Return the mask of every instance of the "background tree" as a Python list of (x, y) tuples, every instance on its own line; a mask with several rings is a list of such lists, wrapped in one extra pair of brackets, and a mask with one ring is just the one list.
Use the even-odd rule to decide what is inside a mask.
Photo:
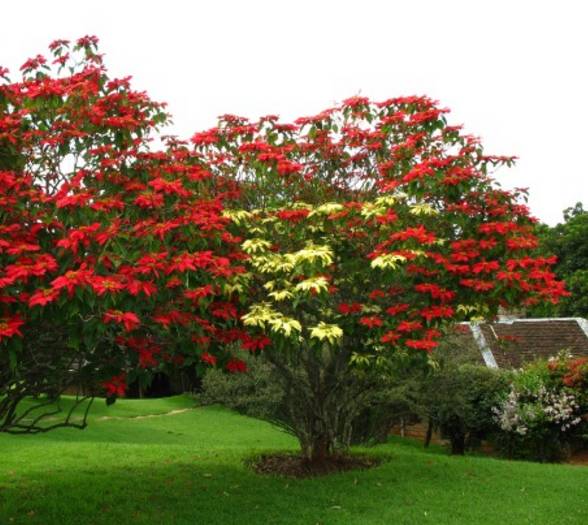
[(553, 268), (558, 278), (564, 280), (570, 295), (564, 298), (557, 304), (543, 304), (532, 309), (530, 313), (535, 316), (588, 317), (588, 211), (584, 210), (582, 203), (578, 202), (574, 207), (567, 208), (563, 213), (564, 222), (552, 227), (541, 225), (538, 233), (546, 253), (555, 254), (557, 261)]

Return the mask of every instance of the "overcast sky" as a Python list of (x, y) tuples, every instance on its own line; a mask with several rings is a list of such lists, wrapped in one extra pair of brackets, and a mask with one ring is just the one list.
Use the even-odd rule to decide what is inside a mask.
[(26, 58), (45, 51), (50, 40), (94, 34), (100, 38), (108, 69), (116, 76), (133, 75), (135, 88), (148, 91), (155, 100), (167, 101), (175, 122), (170, 132), (184, 137), (213, 126), (219, 114), (234, 113), (254, 119), (264, 114), (278, 114), (285, 120), (315, 113), (357, 93), (378, 100), (401, 95), (426, 94), (452, 110), (450, 122), (464, 124), (467, 131), (481, 137), (489, 153), (519, 156), (517, 167), (500, 171), (498, 178), (505, 187), (529, 187), (531, 212), (550, 225), (562, 221), (562, 210), (580, 201), (588, 208), (588, 59), (588, 3), (581, 1), (435, 1), (303, 0), (277, 1), (99, 0), (92, 2), (59, 0), (45, 1), (3, 2), (0, 38), (0, 63), (15, 73)]

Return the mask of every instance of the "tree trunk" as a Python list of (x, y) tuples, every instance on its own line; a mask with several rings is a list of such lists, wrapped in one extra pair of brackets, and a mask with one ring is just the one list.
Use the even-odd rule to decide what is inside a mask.
[(433, 423), (431, 419), (429, 419), (428, 422), (427, 429), (425, 437), (424, 446), (426, 448), (428, 448), (431, 442), (433, 431)]
[(323, 435), (314, 436), (310, 445), (307, 458), (309, 462), (317, 464), (318, 463), (322, 463), (328, 460), (332, 453), (332, 447), (330, 441), (327, 436)]
[(450, 437), (451, 445), (451, 453), (454, 455), (465, 455), (465, 435), (461, 434), (455, 434)]

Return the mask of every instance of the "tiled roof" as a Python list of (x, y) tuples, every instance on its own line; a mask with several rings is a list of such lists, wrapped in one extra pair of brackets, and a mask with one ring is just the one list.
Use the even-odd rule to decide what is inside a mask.
[(575, 356), (583, 356), (588, 357), (588, 321), (580, 318), (547, 318), (545, 319), (516, 319), (470, 326), (478, 346), (481, 350), (485, 361), (488, 366), (497, 366), (501, 368), (519, 368), (523, 363), (542, 358), (548, 358), (564, 350)]

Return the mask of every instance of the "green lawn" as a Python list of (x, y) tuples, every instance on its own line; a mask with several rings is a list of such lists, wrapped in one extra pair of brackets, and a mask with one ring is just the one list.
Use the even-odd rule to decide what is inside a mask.
[[(369, 450), (387, 458), (378, 468), (312, 479), (296, 480), (259, 476), (247, 470), (242, 460), (257, 451), (295, 449), (295, 440), (264, 423), (217, 408), (197, 408), (180, 413), (133, 419), (134, 415), (161, 414), (194, 406), (189, 398), (178, 397), (166, 399), (137, 401), (123, 400), (108, 408), (99, 400), (87, 430), (64, 429), (37, 436), (0, 435), (0, 525), (19, 524), (65, 525), (134, 524), (178, 525), (223, 524), (427, 524), (588, 524), (588, 467), (545, 465), (473, 457), (455, 458), (437, 450), (426, 452), (413, 442), (396, 440)], [(119, 419), (102, 419), (115, 415)]]

